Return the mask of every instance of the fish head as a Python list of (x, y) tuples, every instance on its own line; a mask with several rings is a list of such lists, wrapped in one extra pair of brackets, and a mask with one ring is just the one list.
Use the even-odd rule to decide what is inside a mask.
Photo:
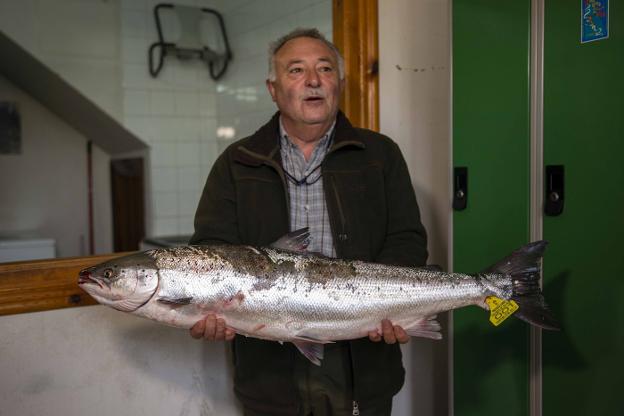
[(133, 312), (149, 301), (158, 288), (158, 269), (153, 258), (146, 252), (122, 257), (115, 259), (84, 269), (80, 272), (78, 282), (79, 286), (100, 303), (125, 312)]

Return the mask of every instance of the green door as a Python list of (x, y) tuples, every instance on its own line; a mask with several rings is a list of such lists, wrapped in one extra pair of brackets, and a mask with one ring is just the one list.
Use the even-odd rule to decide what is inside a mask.
[[(624, 10), (614, 1), (609, 15), (610, 38), (581, 45), (580, 38), (582, 16), (581, 1), (549, 0), (545, 1), (543, 105), (544, 165), (563, 166), (564, 203), (561, 215), (543, 217), (543, 237), (551, 242), (544, 260), (544, 289), (546, 298), (564, 328), (560, 333), (545, 332), (542, 338), (542, 411), (544, 415), (624, 415), (624, 402), (619, 391), (624, 384), (624, 203), (624, 33)], [(529, 239), (529, 71), (530, 1), (453, 1), (453, 165), (468, 167), (468, 208), (454, 213), (453, 261), (455, 271), (477, 272)], [(529, 341), (527, 325), (516, 320), (504, 323), (502, 328), (491, 327), (483, 310), (462, 310), (454, 313), (454, 409), (456, 415), (529, 414)]]
[[(530, 1), (470, 0), (454, 0), (453, 5), (453, 162), (455, 167), (468, 167), (468, 194), (466, 210), (453, 212), (453, 267), (455, 271), (479, 272), (527, 242), (529, 238), (529, 87)], [(454, 330), (453, 334), (454, 410), (456, 415), (519, 415), (528, 413), (528, 354), (529, 332), (526, 324), (512, 318), (495, 328), (490, 324), (486, 310), (475, 307), (457, 311), (453, 313)]]
[(547, 299), (564, 326), (563, 332), (545, 336), (543, 342), (543, 415), (624, 415), (624, 399), (621, 391), (624, 386), (624, 99), (624, 10), (622, 2), (611, 1), (609, 38), (585, 44), (580, 43), (581, 1), (547, 0), (545, 6), (544, 69), (544, 164), (564, 166), (564, 210), (560, 216), (545, 217), (543, 225), (544, 237), (551, 242), (544, 261), (544, 282)]

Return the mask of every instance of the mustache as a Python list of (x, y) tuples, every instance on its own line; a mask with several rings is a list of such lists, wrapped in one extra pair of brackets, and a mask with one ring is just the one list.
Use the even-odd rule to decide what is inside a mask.
[(326, 94), (322, 89), (318, 88), (308, 88), (301, 94), (300, 99), (304, 100), (310, 98), (326, 98)]

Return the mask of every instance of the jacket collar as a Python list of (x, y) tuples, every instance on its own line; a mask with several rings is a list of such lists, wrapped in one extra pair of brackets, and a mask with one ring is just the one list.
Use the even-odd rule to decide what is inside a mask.
[[(234, 160), (250, 165), (260, 165), (268, 161), (280, 162), (279, 141), (279, 110), (273, 116), (269, 122), (264, 125), (258, 130), (247, 140), (236, 148), (234, 156)], [(341, 110), (337, 115), (333, 143), (328, 153), (343, 147), (353, 146), (357, 148), (365, 148), (364, 142), (360, 139), (356, 129), (351, 124)]]

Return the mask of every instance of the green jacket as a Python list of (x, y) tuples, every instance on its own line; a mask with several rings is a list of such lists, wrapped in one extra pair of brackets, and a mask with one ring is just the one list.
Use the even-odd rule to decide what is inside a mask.
[[(425, 229), (420, 221), (419, 211), (406, 164), (397, 145), (387, 137), (365, 129), (354, 128), (340, 111), (337, 117), (334, 140), (322, 165), (322, 178), (337, 257), (408, 266), (424, 265), (427, 257)], [(195, 218), (195, 232), (190, 244), (229, 243), (233, 244), (268, 245), (289, 231), (289, 205), (286, 180), (280, 164), (278, 112), (269, 122), (252, 135), (229, 146), (215, 162), (202, 194)], [(275, 403), (283, 414), (294, 414), (298, 407), (298, 394), (292, 379), (294, 354), (300, 354), (292, 345), (237, 336), (233, 343), (235, 369), (234, 386), (238, 398), (250, 408), (276, 413)], [(364, 338), (350, 341), (354, 382), (354, 395), (362, 407), (369, 401), (390, 397), (398, 392), (405, 380), (399, 346), (372, 342)], [(274, 404), (269, 408), (265, 407), (268, 402)]]

